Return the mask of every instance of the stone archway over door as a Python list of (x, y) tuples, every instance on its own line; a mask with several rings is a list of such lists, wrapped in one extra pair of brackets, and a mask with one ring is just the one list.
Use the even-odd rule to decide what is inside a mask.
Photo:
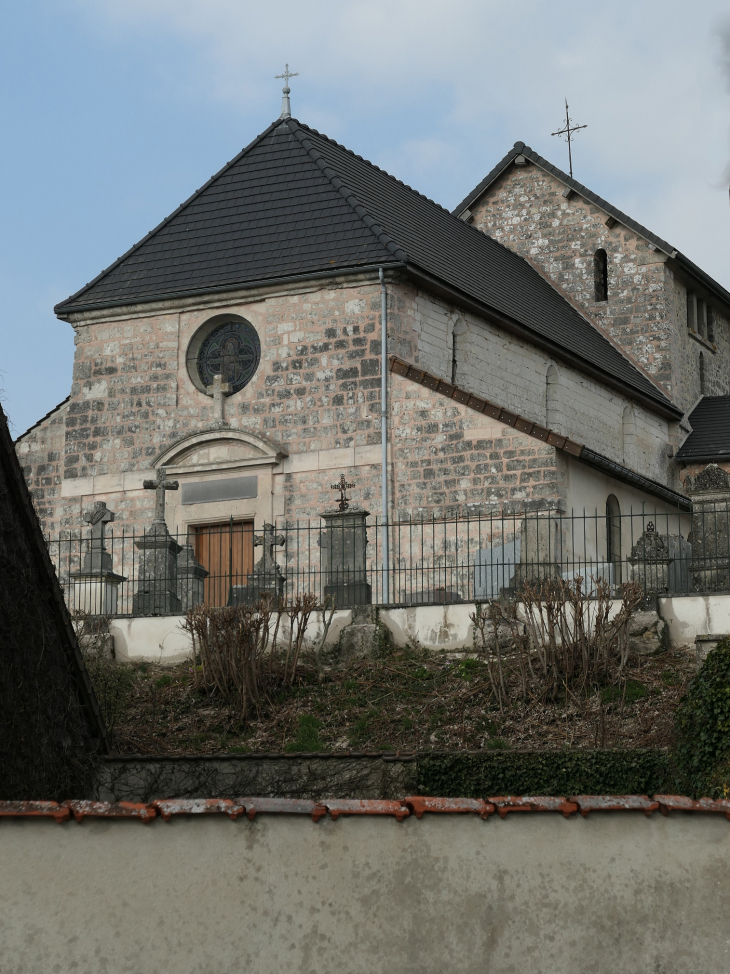
[(250, 520), (229, 521), (225, 522), (190, 526), (191, 540), (194, 546), (196, 560), (204, 566), (210, 575), (205, 579), (204, 600), (206, 604), (214, 606), (223, 606), (228, 604), (231, 587), (246, 585), (248, 576), (253, 568), (253, 538), (254, 522)]

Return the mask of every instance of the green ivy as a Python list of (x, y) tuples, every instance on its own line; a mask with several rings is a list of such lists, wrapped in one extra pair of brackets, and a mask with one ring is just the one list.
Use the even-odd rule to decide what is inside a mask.
[(687, 693), (680, 703), (676, 716), (676, 734), (675, 759), (683, 790), (695, 797), (727, 798), (730, 794), (730, 638), (725, 637), (708, 655), (699, 671), (690, 684)]
[(665, 793), (673, 790), (674, 781), (669, 754), (661, 749), (639, 749), (587, 751), (587, 750), (528, 752), (492, 750), (488, 752), (425, 756), (418, 757), (418, 792), (422, 794), (450, 797), (466, 797), (481, 798), (500, 795), (513, 795), (644, 794)]

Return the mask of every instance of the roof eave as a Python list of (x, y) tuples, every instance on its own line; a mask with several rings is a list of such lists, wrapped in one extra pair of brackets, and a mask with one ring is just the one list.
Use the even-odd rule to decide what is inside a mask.
[(662, 401), (649, 396), (622, 380), (606, 372), (560, 345), (551, 341), (528, 327), (492, 308), (413, 264), (406, 264), (406, 272), (413, 280), (427, 285), (429, 289), (450, 301), (479, 315), (493, 320), (506, 330), (541, 348), (587, 375), (618, 391), (663, 417), (676, 421), (682, 418), (684, 413), (668, 400)]
[(696, 463), (730, 462), (730, 451), (723, 453), (718, 451), (713, 453), (693, 455), (683, 455), (678, 452), (675, 458), (678, 462), (685, 464)]
[(53, 309), (60, 320), (70, 321), (73, 314), (89, 311), (128, 307), (170, 300), (179, 300), (192, 297), (211, 296), (230, 292), (302, 282), (309, 280), (325, 279), (350, 274), (365, 274), (376, 272), (381, 266), (389, 269), (402, 268), (406, 266), (402, 261), (386, 259), (375, 264), (343, 266), (335, 269), (331, 268), (272, 278), (263, 278), (252, 281), (159, 293), (130, 299), (91, 303), (84, 305), (76, 305), (59, 311), (60, 305)]

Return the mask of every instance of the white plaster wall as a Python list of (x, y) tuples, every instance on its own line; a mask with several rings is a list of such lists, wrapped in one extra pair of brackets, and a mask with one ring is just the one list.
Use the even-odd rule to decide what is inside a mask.
[(258, 816), (252, 821), (215, 815), (173, 818), (170, 823), (91, 819), (59, 825), (47, 819), (0, 820), (0, 955), (3, 974), (132, 974), (296, 974), (372, 974), (381, 972), (491, 974), (582, 974), (586, 971), (673, 974), (726, 974), (730, 952), (730, 824), (721, 816), (627, 812), (594, 813), (565, 819), (557, 813), (494, 815), (485, 822), (475, 815), (426, 815), (419, 821), (365, 815), (313, 822), (304, 815)]
[[(456, 384), (536, 422), (546, 424), (547, 371), (552, 361), (546, 353), (481, 318), (468, 313), (458, 315)], [(562, 362), (557, 362), (558, 377), (551, 423), (557, 431), (620, 463), (625, 463), (622, 424), (624, 409), (632, 404), (630, 399), (583, 375)], [(419, 338), (419, 364), (440, 377), (450, 381), (453, 320), (457, 317), (449, 306), (428, 294), (418, 292), (415, 320)], [(632, 468), (653, 479), (667, 483), (670, 465), (665, 451), (670, 439), (669, 422), (636, 404)]]
[[(396, 646), (406, 646), (410, 640), (416, 640), (425, 648), (450, 651), (469, 650), (473, 648), (473, 627), (469, 616), (476, 611), (475, 603), (459, 603), (450, 605), (383, 608), (379, 610), (379, 619), (391, 634)], [(172, 665), (190, 657), (191, 645), (188, 635), (181, 628), (182, 616), (115, 618), (111, 625), (117, 658), (126, 661), (146, 661)], [(677, 646), (693, 644), (696, 636), (710, 634), (730, 634), (730, 595), (664, 597), (659, 600), (661, 618), (668, 622), (671, 644)], [(327, 646), (336, 644), (343, 628), (351, 622), (353, 612), (344, 609), (336, 611), (328, 635)], [(319, 642), (324, 624), (318, 614), (311, 622), (307, 632), (307, 642), (311, 647)], [(611, 614), (621, 605), (618, 600), (613, 600)], [(285, 624), (281, 630), (281, 639), (288, 638)]]
[[(606, 534), (605, 501), (611, 493), (618, 499), (622, 516), (621, 554), (625, 562), (649, 521), (653, 522), (659, 534), (680, 534), (686, 539), (691, 529), (690, 514), (678, 513), (676, 508), (623, 482), (616, 480), (585, 464), (564, 455), (565, 463), (566, 515), (576, 515), (574, 523), (569, 517), (564, 523), (566, 548), (572, 547), (574, 556), (603, 559), (606, 555)], [(574, 541), (570, 541), (569, 535), (572, 523), (575, 527)], [(582, 516), (585, 511), (586, 517), (584, 537)]]
[(191, 653), (190, 636), (180, 628), (184, 620), (184, 616), (158, 616), (156, 617), (114, 618), (110, 624), (110, 632), (114, 640), (115, 657), (119, 660), (129, 662), (143, 661), (167, 664), (174, 664), (190, 657)]
[(697, 636), (713, 634), (730, 635), (730, 595), (691, 595), (659, 599), (659, 612), (662, 618), (668, 625), (671, 645), (678, 646), (693, 644)]
[[(192, 644), (189, 634), (182, 629), (185, 616), (164, 616), (127, 618), (118, 616), (110, 623), (110, 631), (114, 639), (115, 657), (122, 661), (145, 661), (168, 665), (173, 665), (192, 656)], [(352, 613), (349, 609), (335, 611), (328, 634), (327, 645), (333, 644), (338, 640), (341, 630), (351, 621)], [(307, 644), (314, 647), (321, 639), (324, 623), (320, 613), (311, 619), (307, 631)], [(279, 641), (288, 639), (288, 628), (286, 621), (282, 620), (279, 635)]]

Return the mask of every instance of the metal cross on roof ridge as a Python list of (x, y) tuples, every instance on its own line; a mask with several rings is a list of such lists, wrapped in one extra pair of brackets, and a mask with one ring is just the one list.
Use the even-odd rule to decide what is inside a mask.
[(339, 490), (340, 494), (340, 499), (338, 509), (342, 512), (346, 511), (349, 507), (349, 503), (346, 494), (346, 490), (354, 488), (355, 484), (347, 482), (344, 474), (341, 474), (340, 480), (336, 483), (331, 485), (331, 490)]
[(299, 75), (299, 72), (289, 72), (288, 62), (285, 65), (285, 72), (281, 74), (275, 76), (275, 79), (283, 78), (285, 81), (285, 86), (289, 87), (288, 86), (289, 78), (294, 77)]
[(278, 79), (281, 78), (285, 80), (285, 85), (282, 90), (282, 106), (280, 119), (291, 118), (291, 109), (289, 97), (290, 91), (288, 84), (290, 78), (298, 76), (299, 72), (290, 72), (288, 63), (285, 64), (285, 72), (274, 77)]
[(566, 140), (568, 144), (569, 154), (569, 174), (571, 178), (573, 177), (572, 162), (572, 142), (573, 134), (579, 130), (588, 127), (587, 124), (583, 125), (572, 125), (572, 120), (569, 115), (569, 109), (567, 99), (565, 99), (566, 121), (565, 128), (559, 129), (558, 131), (551, 133), (551, 136), (559, 136), (566, 135)]

